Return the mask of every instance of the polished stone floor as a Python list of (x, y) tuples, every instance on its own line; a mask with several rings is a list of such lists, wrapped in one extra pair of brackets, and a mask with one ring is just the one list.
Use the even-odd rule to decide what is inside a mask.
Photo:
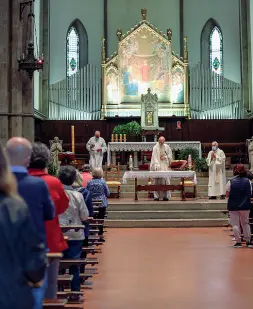
[(233, 249), (230, 233), (221, 228), (190, 228), (188, 229), (109, 229), (107, 233), (107, 241), (103, 247), (103, 253), (99, 256), (100, 262), (98, 266), (99, 274), (92, 279), (94, 283), (93, 289), (85, 293), (85, 299), (84, 308), (89, 309), (176, 309), (196, 309), (200, 308), (209, 309), (253, 309), (253, 249)]

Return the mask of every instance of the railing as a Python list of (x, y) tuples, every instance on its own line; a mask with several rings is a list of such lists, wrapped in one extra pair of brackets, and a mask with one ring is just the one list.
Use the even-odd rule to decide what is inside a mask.
[(49, 86), (49, 119), (54, 120), (96, 120), (100, 119), (101, 103), (101, 75), (100, 68), (90, 65), (88, 65), (81, 69), (76, 73), (66, 79)]
[(239, 119), (244, 118), (244, 112), (242, 92), (242, 85), (229, 80), (220, 75), (217, 74), (208, 68), (205, 67), (200, 63), (190, 70), (190, 105), (192, 118), (197, 119)]

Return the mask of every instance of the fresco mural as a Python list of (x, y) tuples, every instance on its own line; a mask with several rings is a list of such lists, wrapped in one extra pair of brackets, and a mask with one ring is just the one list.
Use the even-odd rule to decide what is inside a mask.
[(159, 101), (170, 102), (170, 74), (171, 56), (169, 53), (169, 46), (146, 28), (143, 29), (121, 44), (119, 48), (119, 62), (120, 66), (119, 69), (121, 81), (121, 102), (139, 102), (141, 94), (146, 93), (148, 88), (151, 88), (153, 92), (157, 93)]

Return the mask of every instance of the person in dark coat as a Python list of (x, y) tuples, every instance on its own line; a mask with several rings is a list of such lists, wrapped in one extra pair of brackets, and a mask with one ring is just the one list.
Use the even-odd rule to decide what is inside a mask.
[(251, 200), (252, 190), (251, 183), (247, 176), (247, 172), (243, 164), (237, 164), (234, 168), (233, 172), (234, 176), (226, 185), (226, 194), (228, 198), (228, 209), (231, 223), (233, 230), (234, 236), (236, 240), (235, 248), (239, 248), (242, 247), (241, 241), (241, 237), (240, 224), (241, 224), (246, 242), (246, 247), (253, 247), (251, 240), (251, 235), (249, 221), (249, 215), (251, 207)]
[(46, 254), (46, 249), (35, 228), (34, 223), (27, 206), (17, 193), (17, 186), (16, 181), (9, 169), (7, 160), (3, 153), (1, 146), (0, 147), (0, 231), (0, 246), (1, 250), (0, 259), (0, 268), (1, 272), (0, 281), (0, 309), (32, 309), (34, 305), (34, 300), (32, 291), (32, 287), (39, 287), (43, 284), (43, 280), (47, 263)]
[[(50, 196), (46, 182), (42, 179), (38, 177), (34, 177), (29, 175), (27, 168), (29, 166), (32, 152), (32, 145), (27, 139), (18, 137), (13, 137), (6, 143), (6, 150), (10, 160), (11, 165), (11, 169), (15, 176), (18, 184), (18, 191), (20, 195), (24, 200), (28, 206), (31, 215), (33, 219), (40, 238), (47, 247), (45, 221), (54, 219), (55, 213), (55, 208)], [(35, 302), (34, 309), (42, 309), (42, 305), (46, 287), (47, 287), (47, 271), (44, 280), (44, 285), (40, 288), (34, 289), (33, 292)]]

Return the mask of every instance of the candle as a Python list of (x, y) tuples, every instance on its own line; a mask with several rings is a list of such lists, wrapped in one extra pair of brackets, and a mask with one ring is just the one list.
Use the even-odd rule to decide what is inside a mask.
[(116, 134), (115, 137), (115, 142), (118, 142), (118, 134)]
[(122, 134), (120, 134), (120, 142), (122, 142)]
[(72, 149), (72, 153), (75, 153), (75, 137), (74, 126), (71, 126), (71, 141)]
[(114, 134), (112, 134), (111, 137), (111, 142), (114, 142)]
[(124, 134), (124, 142), (126, 142), (126, 134)]

